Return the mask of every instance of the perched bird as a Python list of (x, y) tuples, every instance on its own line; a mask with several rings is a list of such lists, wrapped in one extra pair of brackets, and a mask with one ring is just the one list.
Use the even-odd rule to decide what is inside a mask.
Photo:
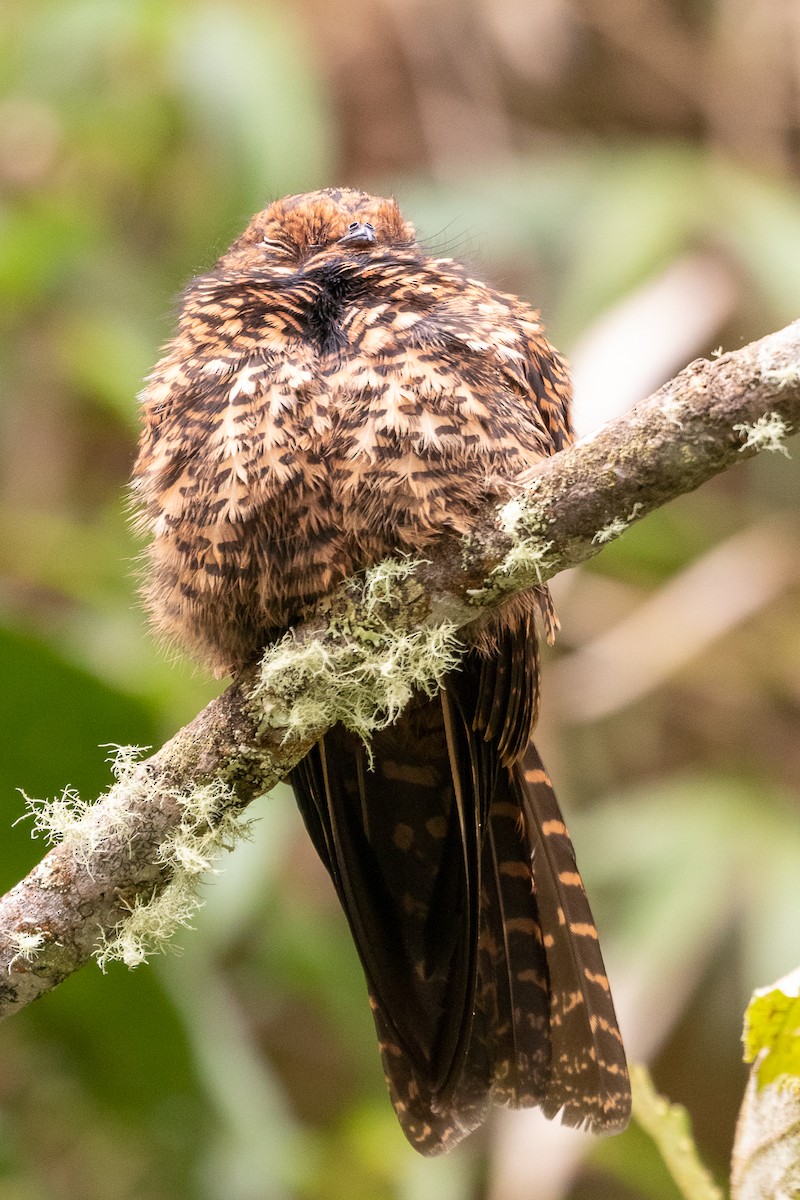
[[(538, 315), (520, 300), (487, 287), (454, 260), (428, 257), (395, 202), (342, 188), (280, 199), (258, 214), (210, 271), (193, 280), (183, 295), (178, 325), (143, 394), (144, 427), (133, 483), (141, 524), (151, 534), (146, 602), (156, 627), (222, 675), (249, 663), (349, 575), (398, 552), (419, 552), (444, 532), (466, 534), (485, 505), (513, 494), (516, 477), (570, 443), (570, 387), (565, 363), (545, 338)], [(334, 882), (364, 968), (391, 1098), (407, 1139), (424, 1155), (446, 1151), (484, 1120), (491, 1103), (541, 1107), (547, 1115), (603, 1133), (625, 1127), (631, 1103), (625, 1057), (594, 926), (566, 827), (532, 738), (538, 707), (537, 616), (551, 635), (555, 622), (546, 588), (538, 587), (506, 603), (462, 632), (467, 652), (438, 697), (418, 696), (394, 725), (373, 735), (371, 766), (361, 741), (342, 726), (331, 729), (292, 773), (291, 782), (311, 838)]]

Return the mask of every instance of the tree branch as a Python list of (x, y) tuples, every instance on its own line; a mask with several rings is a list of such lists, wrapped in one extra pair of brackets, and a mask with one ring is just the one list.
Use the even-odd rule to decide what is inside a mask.
[(332, 722), (344, 721), (364, 734), (395, 718), (415, 687), (434, 691), (458, 657), (456, 631), (508, 596), (589, 558), (647, 513), (760, 450), (784, 450), (783, 438), (800, 427), (800, 322), (713, 362), (697, 361), (632, 411), (542, 465), (507, 504), (482, 516), (467, 541), (443, 536), (424, 561), (379, 564), (359, 580), (351, 581), (296, 633), (267, 650), (262, 663), (249, 669), (147, 761), (118, 760), (115, 786), (95, 804), (69, 813), (59, 801), (39, 810), (39, 823), (63, 838), (22, 882), (0, 900), (0, 1017), (48, 991), (97, 952), (135, 963), (190, 914), (194, 885), (215, 851), (235, 838), (244, 806), (282, 780)]

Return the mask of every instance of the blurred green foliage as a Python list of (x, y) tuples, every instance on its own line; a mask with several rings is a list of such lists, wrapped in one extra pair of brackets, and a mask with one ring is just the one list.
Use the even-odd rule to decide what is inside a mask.
[[(2, 879), (7, 887), (38, 858), (17, 789), (50, 796), (70, 784), (88, 799), (108, 784), (104, 744), (157, 745), (220, 687), (152, 642), (135, 599), (138, 546), (126, 522), (124, 487), (135, 448), (137, 391), (170, 328), (172, 299), (270, 197), (340, 181), (396, 194), (433, 250), (454, 255), (543, 307), (556, 341), (580, 360), (586, 334), (614, 312), (628, 338), (613, 365), (614, 382), (639, 386), (633, 360), (674, 346), (675, 366), (720, 344), (733, 347), (796, 316), (800, 302), (800, 201), (797, 194), (797, 113), (764, 107), (772, 70), (742, 51), (753, 32), (728, 25), (724, 5), (663, 2), (671, 23), (632, 50), (596, 8), (477, 0), (468, 4), (305, 0), (293, 6), (244, 0), (32, 0), (0, 8), (0, 798)], [(738, 1022), (749, 992), (798, 963), (794, 894), (800, 866), (797, 591), (797, 464), (774, 456), (747, 465), (651, 517), (557, 590), (564, 631), (546, 679), (541, 743), (564, 798), (613, 976), (626, 996), (624, 1032), (654, 1057), (657, 1083), (690, 1108), (703, 1151), (723, 1177), (742, 1085)], [(385, 1095), (364, 988), (345, 925), (284, 788), (259, 807), (257, 833), (209, 884), (197, 927), (178, 938), (185, 952), (135, 972), (86, 970), (4, 1029), (0, 1042), (0, 1200), (128, 1198), (359, 1200), (502, 1200), (492, 1128), (440, 1163), (419, 1160), (403, 1141)], [(716, 572), (714, 598), (746, 586), (748, 566), (735, 556), (736, 532), (775, 519), (773, 588), (743, 623), (715, 599), (716, 632), (687, 664), (680, 656), (681, 627), (707, 604), (703, 589), (648, 635), (675, 663), (646, 678), (648, 655), (631, 641), (619, 674), (639, 673), (639, 695), (593, 718), (575, 716), (575, 680), (592, 678), (592, 655), (605, 633), (651, 613), (662, 589), (696, 563)], [(618, 1139), (584, 1147), (588, 1164), (547, 1196), (671, 1199), (675, 1193), (650, 1143), (635, 1128)], [(695, 341), (673, 314), (642, 328), (624, 325), (649, 284), (700, 253), (726, 275), (727, 300)], [(705, 53), (714, 85), (677, 74), (681, 45)], [(535, 1155), (518, 1197), (539, 1197)], [(726, 126), (724, 97), (745, 97)]]

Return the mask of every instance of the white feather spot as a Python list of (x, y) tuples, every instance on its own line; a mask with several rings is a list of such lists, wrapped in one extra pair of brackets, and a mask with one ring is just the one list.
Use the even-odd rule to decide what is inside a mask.
[(210, 360), (204, 364), (202, 369), (204, 373), (217, 375), (226, 373), (230, 368), (230, 364), (224, 359), (217, 358)]
[(234, 401), (238, 396), (243, 395), (253, 396), (255, 392), (256, 384), (254, 376), (262, 369), (258, 366), (247, 364), (238, 372), (233, 385), (229, 393), (229, 401)]

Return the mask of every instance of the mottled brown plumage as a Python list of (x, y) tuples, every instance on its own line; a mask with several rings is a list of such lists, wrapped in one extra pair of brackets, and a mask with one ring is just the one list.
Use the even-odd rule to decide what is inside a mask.
[[(142, 527), (151, 534), (146, 600), (156, 626), (222, 674), (245, 665), (347, 576), (395, 552), (418, 552), (444, 531), (466, 533), (483, 505), (513, 492), (514, 477), (570, 442), (569, 385), (565, 364), (544, 337), (538, 315), (519, 300), (493, 290), (450, 259), (429, 259), (394, 202), (348, 190), (331, 189), (278, 201), (259, 214), (210, 272), (197, 278), (184, 293), (178, 326), (142, 397), (145, 425), (133, 481)], [(338, 726), (328, 733), (293, 773), (292, 781), (307, 827), (339, 894), (365, 970), (390, 1093), (404, 1132), (423, 1154), (446, 1150), (482, 1121), (491, 1102), (539, 1106), (602, 1132), (624, 1127), (630, 1107), (624, 1055), (594, 928), (566, 828), (531, 738), (539, 702), (535, 613), (552, 623), (549, 595), (539, 587), (464, 634), (469, 650), (438, 698), (419, 697), (395, 725), (374, 735), (372, 769), (357, 738)]]

